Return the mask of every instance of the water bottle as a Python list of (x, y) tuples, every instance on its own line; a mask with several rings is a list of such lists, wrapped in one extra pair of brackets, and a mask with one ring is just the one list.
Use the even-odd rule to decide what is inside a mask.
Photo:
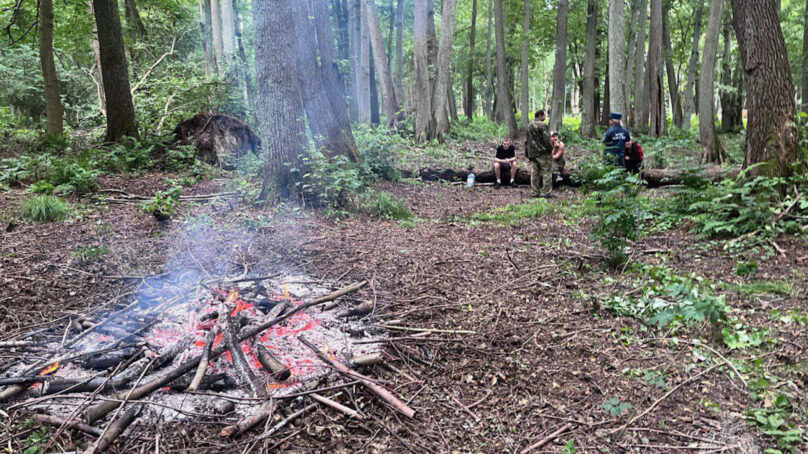
[(469, 188), (473, 187), (473, 184), (474, 186), (476, 175), (472, 172), (471, 171), (468, 175), (466, 183), (466, 187)]

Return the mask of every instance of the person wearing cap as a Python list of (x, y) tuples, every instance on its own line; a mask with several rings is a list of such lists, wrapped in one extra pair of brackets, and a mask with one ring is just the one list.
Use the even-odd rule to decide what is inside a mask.
[(534, 119), (528, 127), (525, 146), (525, 154), (529, 161), (530, 168), (532, 197), (539, 198), (553, 198), (556, 196), (552, 194), (552, 169), (553, 165), (552, 152), (553, 148), (550, 142), (549, 127), (544, 122), (546, 115), (544, 110), (540, 110), (535, 113)]
[(624, 153), (625, 147), (625, 143), (631, 139), (630, 133), (622, 126), (622, 114), (618, 112), (611, 112), (609, 116), (609, 123), (610, 127), (606, 132), (603, 142), (606, 145), (604, 155), (608, 161), (610, 161), (616, 165), (625, 168)]
[(553, 147), (552, 155), (554, 162), (554, 177), (557, 182), (563, 180), (563, 175), (565, 170), (564, 143), (560, 141), (558, 131), (552, 131), (551, 133), (550, 140)]

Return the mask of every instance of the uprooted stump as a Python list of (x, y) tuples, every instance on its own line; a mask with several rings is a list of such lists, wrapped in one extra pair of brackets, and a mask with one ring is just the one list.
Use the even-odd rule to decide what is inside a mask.
[(226, 114), (200, 113), (193, 117), (183, 121), (177, 125), (173, 132), (178, 142), (185, 145), (194, 145), (198, 151), (198, 158), (204, 162), (214, 165), (226, 165), (250, 152), (258, 155), (261, 144), (260, 140), (247, 123), (240, 119)]

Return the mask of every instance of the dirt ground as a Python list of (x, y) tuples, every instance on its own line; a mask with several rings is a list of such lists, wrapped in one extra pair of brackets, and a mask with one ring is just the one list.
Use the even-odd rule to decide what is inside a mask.
[[(260, 428), (230, 442), (217, 436), (224, 422), (216, 419), (146, 428), (118, 444), (112, 452), (157, 452), (183, 453), (296, 452), (517, 452), (544, 440), (533, 452), (575, 453), (762, 452), (774, 443), (744, 421), (746, 408), (752, 404), (747, 387), (730, 368), (695, 354), (690, 339), (711, 337), (708, 327), (662, 331), (598, 308), (592, 301), (616, 291), (631, 292), (629, 279), (602, 267), (598, 247), (588, 239), (591, 221), (567, 211), (582, 195), (571, 190), (562, 190), (546, 216), (512, 223), (472, 222), (471, 215), (529, 199), (529, 188), (466, 187), (408, 181), (377, 186), (404, 201), (416, 217), (416, 222), (385, 221), (359, 216), (340, 220), (293, 208), (265, 211), (234, 202), (183, 205), (168, 226), (141, 212), (137, 205), (73, 200), (79, 208), (71, 221), (47, 224), (19, 224), (0, 234), (0, 339), (11, 339), (55, 319), (99, 307), (132, 288), (140, 277), (165, 271), (170, 257), (185, 251), (183, 220), (203, 219), (219, 232), (246, 231), (252, 235), (251, 250), (233, 259), (255, 271), (280, 267), (298, 270), (321, 279), (348, 282), (365, 278), (371, 283), (353, 298), (375, 301), (374, 324), (439, 330), (422, 339), (402, 339), (386, 343), (392, 368), (377, 367), (367, 370), (417, 411), (414, 420), (404, 418), (363, 390), (349, 388), (341, 403), (359, 408), (367, 417), (354, 421), (320, 407), (267, 440), (256, 441)], [(805, 308), (808, 268), (808, 246), (794, 238), (778, 238), (786, 256), (759, 257), (758, 278), (783, 279), (793, 283), (791, 294), (772, 297), (728, 294), (727, 301), (751, 326), (768, 329), (774, 342), (763, 351), (729, 351), (718, 340), (709, 345), (727, 358), (756, 357), (764, 369), (781, 377), (796, 395), (806, 395), (806, 327), (777, 324), (767, 314)], [(675, 228), (659, 235), (645, 236), (632, 248), (631, 261), (666, 265), (679, 273), (694, 272), (715, 282), (744, 283), (733, 271), (736, 263), (754, 253), (731, 253)], [(0, 447), (18, 453), (33, 445), (39, 428), (29, 422), (25, 409), (10, 410), (5, 402), (0, 431)], [(153, 174), (139, 178), (106, 178), (101, 186), (145, 195), (163, 187), (165, 175)], [(68, 430), (54, 439), (52, 451), (74, 451), (90, 439)], [(23, 192), (0, 193), (2, 219), (10, 219)], [(662, 388), (625, 372), (631, 369), (658, 371), (666, 378)], [(82, 260), (82, 249), (104, 245), (110, 252), (94, 260)], [(219, 192), (221, 181), (206, 181), (186, 193)], [(620, 416), (603, 408), (606, 401), (631, 404)], [(408, 337), (414, 333), (397, 328), (386, 331), (389, 338)], [(0, 368), (13, 358), (0, 351)]]

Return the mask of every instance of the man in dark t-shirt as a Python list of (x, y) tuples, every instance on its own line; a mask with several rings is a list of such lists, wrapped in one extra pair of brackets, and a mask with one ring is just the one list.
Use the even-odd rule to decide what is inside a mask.
[(493, 163), (494, 171), (496, 178), (495, 188), (501, 187), (501, 175), (503, 172), (507, 174), (510, 173), (510, 186), (517, 187), (515, 180), (517, 170), (516, 165), (515, 148), (507, 136), (497, 148), (495, 157)]

